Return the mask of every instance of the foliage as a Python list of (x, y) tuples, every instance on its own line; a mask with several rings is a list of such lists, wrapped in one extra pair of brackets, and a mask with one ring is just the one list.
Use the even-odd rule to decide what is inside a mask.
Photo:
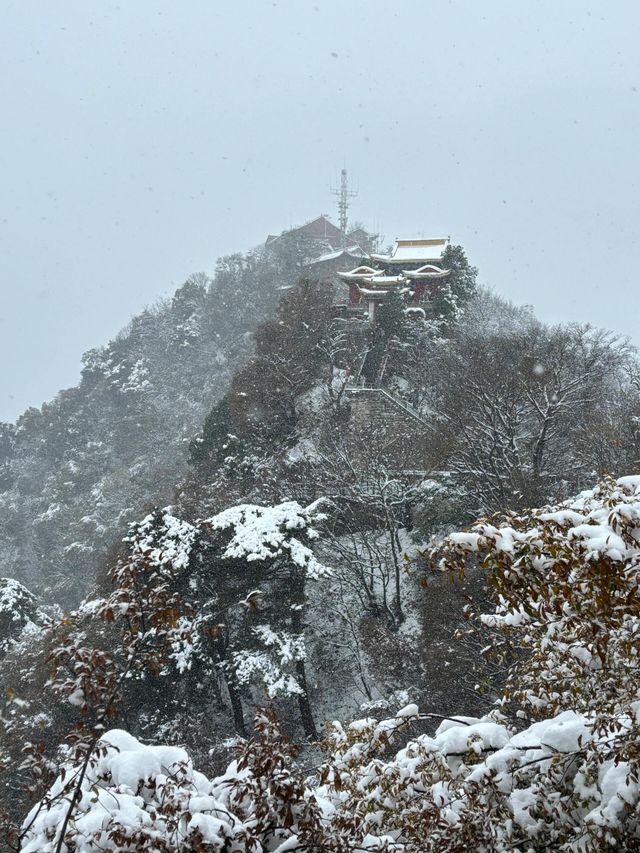
[(443, 269), (449, 269), (450, 273), (443, 286), (439, 288), (433, 303), (433, 313), (435, 317), (442, 320), (447, 324), (454, 323), (460, 319), (468, 302), (476, 295), (477, 289), (476, 281), (478, 273), (478, 269), (470, 265), (462, 246), (448, 244), (443, 253), (441, 265)]
[[(158, 758), (167, 747), (144, 747), (121, 733), (106, 734), (83, 780), (67, 828), (76, 850), (88, 850), (99, 839), (104, 848), (142, 850), (153, 830), (159, 850), (176, 851), (187, 842), (196, 850), (329, 851), (365, 850), (410, 853), (460, 853), (471, 848), (494, 852), (635, 850), (640, 848), (640, 697), (635, 676), (640, 648), (638, 570), (640, 563), (640, 476), (605, 481), (568, 503), (498, 520), (480, 520), (469, 532), (452, 535), (430, 553), (441, 571), (464, 571), (470, 554), (476, 554), (491, 577), (496, 597), (495, 612), (483, 615), (478, 623), (494, 636), (486, 652), (513, 660), (501, 709), (480, 718), (423, 714), (411, 703), (386, 720), (367, 718), (345, 726), (333, 722), (322, 745), (327, 757), (307, 781), (295, 764), (295, 754), (269, 714), (258, 714), (259, 736), (221, 776), (210, 781), (192, 771), (185, 754), (172, 754), (167, 773)], [(27, 820), (28, 851), (38, 850), (58, 833), (61, 778)], [(432, 735), (423, 731), (433, 718), (440, 724)], [(123, 746), (123, 757), (108, 744), (114, 740)], [(517, 709), (517, 724), (503, 715)], [(64, 774), (78, 773), (78, 764), (70, 764)], [(129, 749), (139, 757), (128, 763)]]
[(274, 315), (282, 288), (291, 287), (300, 274), (303, 255), (284, 239), (277, 249), (260, 249), (219, 259), (213, 276), (194, 274), (168, 299), (139, 313), (112, 341), (85, 354), (80, 385), (60, 393), (53, 401), (23, 413), (15, 426), (0, 424), (0, 548), (5, 574), (16, 577), (46, 599), (76, 606), (92, 584), (100, 555), (123, 536), (129, 523), (144, 511), (151, 496), (157, 503), (169, 500), (174, 486), (187, 472), (187, 449), (204, 417), (226, 392), (231, 375), (253, 355), (252, 335), (259, 323)]
[(630, 708), (638, 698), (634, 675), (640, 650), (640, 478), (627, 476), (616, 481), (604, 480), (600, 485), (561, 505), (501, 519), (476, 522), (469, 533), (453, 533), (436, 552), (444, 569), (462, 570), (470, 551), (477, 554), (483, 568), (489, 572), (498, 602), (495, 613), (481, 618), (494, 637), (490, 649), (485, 650), (503, 661), (515, 660), (506, 683), (505, 701), (516, 703), (522, 712), (534, 718), (572, 708), (591, 717), (598, 731), (615, 722), (616, 715), (632, 715)]
[[(146, 711), (171, 705), (177, 681), (185, 682), (183, 693), (192, 714), (207, 699), (205, 689), (224, 677), (238, 731), (245, 735), (240, 690), (247, 684), (270, 700), (277, 696), (295, 698), (306, 733), (316, 735), (305, 676), (304, 614), (306, 581), (327, 577), (327, 569), (317, 560), (310, 546), (317, 534), (311, 524), (322, 517), (317, 508), (289, 502), (273, 507), (239, 506), (194, 525), (177, 518), (167, 511), (156, 510), (130, 528), (125, 550), (112, 571), (112, 592), (52, 626), (49, 660), (52, 670), (48, 686), (74, 713), (68, 716), (67, 760), (79, 768), (55, 785), (44, 805), (71, 822), (77, 796), (102, 755), (100, 743), (108, 721), (143, 715)], [(38, 794), (51, 775), (51, 757), (44, 743), (30, 745), (23, 762), (30, 794)]]
[(296, 424), (298, 415), (296, 408), (298, 398), (313, 385), (325, 368), (329, 337), (331, 295), (327, 288), (302, 278), (294, 287), (286, 292), (280, 303), (276, 318), (262, 323), (255, 333), (256, 351), (254, 358), (234, 375), (230, 391), (206, 419), (203, 433), (191, 445), (191, 462), (210, 472), (225, 464), (227, 457), (259, 451), (286, 437)]
[(17, 640), (28, 625), (37, 631), (36, 624), (46, 623), (47, 618), (39, 606), (36, 597), (24, 586), (12, 578), (0, 578), (0, 654), (5, 653)]
[(262, 711), (256, 719), (257, 740), (247, 746), (223, 776), (211, 781), (193, 769), (187, 753), (177, 747), (145, 746), (122, 730), (111, 730), (102, 737), (80, 783), (71, 819), (65, 820), (68, 801), (60, 796), (78, 772), (72, 762), (63, 766), (46, 799), (35, 807), (25, 821), (26, 833), (22, 853), (42, 853), (45, 849), (88, 853), (97, 849), (108, 851), (150, 851), (173, 853), (189, 850), (201, 853), (284, 850), (282, 841), (294, 839), (297, 831), (313, 842), (312, 850), (323, 837), (321, 812), (313, 796), (306, 790), (301, 774), (290, 764), (297, 751), (281, 734), (271, 714)]

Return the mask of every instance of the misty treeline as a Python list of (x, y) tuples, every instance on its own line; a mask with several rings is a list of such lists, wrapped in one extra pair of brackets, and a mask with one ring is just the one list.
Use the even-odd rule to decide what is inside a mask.
[[(283, 240), (279, 247), (221, 260), (213, 278), (193, 277), (171, 299), (140, 316), (107, 348), (87, 354), (81, 383), (39, 411), (31, 410), (2, 433), (3, 574), (19, 578), (0, 589), (3, 641), (0, 676), (6, 695), (1, 736), (6, 836), (13, 849), (90, 850), (91, 838), (108, 850), (143, 850), (154, 832), (159, 850), (463, 850), (510, 820), (497, 851), (531, 836), (490, 767), (472, 780), (476, 762), (507, 747), (520, 729), (545, 715), (589, 713), (586, 698), (601, 682), (588, 681), (593, 636), (571, 635), (595, 594), (612, 628), (636, 616), (626, 551), (598, 555), (619, 600), (603, 599), (600, 575), (586, 577), (577, 600), (569, 578), (585, 560), (574, 517), (530, 514), (530, 506), (554, 506), (602, 479), (637, 471), (639, 451), (640, 377), (634, 349), (613, 334), (577, 325), (550, 326), (475, 285), (476, 272), (458, 246), (448, 250), (452, 276), (435, 309), (421, 320), (394, 297), (381, 306), (376, 327), (335, 317), (333, 287), (303, 276), (312, 246)], [(576, 691), (535, 702), (549, 675), (545, 668), (545, 605), (568, 618), (566, 632), (577, 653)], [(578, 768), (550, 770), (542, 736), (532, 729), (528, 794), (540, 810), (537, 849), (564, 848), (541, 828)], [(379, 388), (416, 423), (411, 442), (387, 424), (354, 422), (351, 391), (363, 385)], [(618, 490), (607, 480), (609, 492), (572, 513), (581, 519), (616, 504), (632, 507), (610, 531), (633, 543), (634, 489)], [(597, 713), (624, 734), (630, 699), (608, 682)], [(473, 538), (433, 543), (481, 515), (507, 512), (503, 541), (494, 527), (478, 529)], [(179, 745), (171, 769), (154, 762), (136, 740)], [(320, 768), (311, 788), (296, 764), (284, 730)], [(370, 718), (349, 730), (335, 726), (326, 737), (324, 765), (315, 745), (325, 719)], [(604, 752), (586, 716), (578, 723), (596, 745), (586, 758), (575, 743), (567, 755), (581, 755), (590, 774)], [(578, 793), (569, 791), (561, 842), (574, 843)], [(513, 544), (521, 535), (521, 563), (531, 567), (511, 596)], [(562, 569), (550, 602), (539, 567), (553, 567), (560, 552)], [(452, 734), (429, 723), (459, 713), (475, 713)], [(407, 756), (390, 748), (395, 736), (416, 752), (417, 771), (407, 772)], [(606, 752), (606, 761), (636, 760), (627, 740)], [(624, 635), (614, 653), (621, 672), (635, 645)], [(128, 777), (112, 751), (132, 754)], [(239, 743), (242, 757), (219, 780)], [(457, 829), (448, 801), (462, 802)], [(492, 710), (501, 696), (510, 721)], [(253, 715), (258, 710), (258, 739), (250, 738)], [(190, 762), (214, 781), (194, 776)], [(461, 630), (471, 616), (478, 631)], [(371, 805), (358, 810), (359, 791)], [(107, 728), (122, 731), (100, 741)]]
[(134, 318), (109, 345), (85, 353), (80, 385), (60, 392), (52, 402), (26, 411), (15, 424), (0, 424), (0, 549), (4, 574), (19, 578), (51, 600), (78, 603), (93, 581), (97, 556), (125, 533), (128, 524), (137, 518), (148, 502), (168, 498), (186, 469), (188, 446), (208, 410), (223, 393), (232, 374), (252, 355), (252, 332), (276, 308), (281, 288), (294, 283), (311, 248), (285, 236), (268, 250), (262, 248), (220, 259), (213, 276), (194, 275), (169, 299), (161, 301)]

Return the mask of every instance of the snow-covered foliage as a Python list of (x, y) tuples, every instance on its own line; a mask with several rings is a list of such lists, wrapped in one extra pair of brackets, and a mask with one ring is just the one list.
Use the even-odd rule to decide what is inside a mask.
[(23, 585), (12, 578), (0, 578), (0, 654), (4, 653), (15, 644), (25, 632), (38, 630), (37, 625), (46, 622), (46, 617), (38, 606), (37, 598)]
[(123, 540), (130, 545), (132, 559), (143, 558), (148, 561), (159, 570), (167, 568), (182, 570), (187, 568), (197, 533), (197, 528), (171, 514), (171, 508), (167, 508), (159, 514), (149, 514), (140, 522), (131, 526), (129, 535)]
[(272, 699), (277, 696), (290, 696), (303, 693), (303, 688), (290, 670), (292, 664), (298, 661), (304, 661), (306, 654), (305, 645), (303, 637), (282, 631), (278, 632), (273, 630), (267, 625), (258, 625), (253, 630), (254, 635), (264, 650), (237, 652), (233, 653), (230, 666), (238, 683), (242, 685), (253, 683), (257, 680), (263, 683), (268, 697)]
[(573, 708), (613, 723), (618, 713), (634, 720), (633, 703), (638, 699), (637, 670), (640, 651), (640, 478), (635, 476), (603, 481), (596, 487), (563, 504), (499, 520), (479, 521), (469, 532), (452, 534), (436, 553), (443, 567), (461, 569), (469, 553), (475, 553), (485, 569), (490, 570), (497, 597), (496, 612), (480, 617), (494, 638), (491, 651), (502, 660), (515, 651), (519, 660), (512, 669), (507, 685), (507, 696), (534, 716)]
[[(335, 820), (348, 829), (350, 838), (358, 839), (358, 833), (381, 836), (379, 849), (446, 852), (473, 849), (496, 853), (509, 851), (622, 849), (619, 845), (640, 838), (637, 809), (640, 790), (634, 768), (612, 755), (610, 735), (596, 734), (592, 719), (572, 711), (565, 711), (518, 731), (498, 713), (481, 718), (459, 717), (442, 720), (434, 735), (413, 736), (399, 751), (389, 754), (389, 743), (408, 725), (421, 719), (416, 706), (409, 706), (387, 721), (362, 720), (345, 727), (335, 723), (330, 741), (334, 749), (328, 766), (323, 772), (330, 782), (317, 790), (318, 796), (327, 796), (336, 808)], [(638, 723), (627, 719), (620, 721), (629, 728)]]
[(243, 701), (293, 697), (300, 709), (303, 725), (310, 736), (316, 733), (307, 693), (305, 670), (305, 629), (306, 583), (328, 576), (328, 570), (316, 559), (310, 546), (317, 534), (312, 525), (322, 517), (315, 504), (305, 508), (291, 501), (270, 508), (245, 504), (193, 525), (177, 517), (169, 508), (154, 511), (132, 526), (112, 573), (113, 588), (104, 598), (94, 599), (52, 626), (48, 659), (54, 670), (47, 685), (64, 705), (81, 715), (73, 741), (75, 756), (81, 755), (125, 703), (133, 702), (137, 715), (170, 718), (177, 678), (200, 709), (212, 690), (219, 696), (223, 686), (230, 697), (236, 731), (245, 735)]
[(324, 516), (318, 509), (321, 501), (304, 508), (296, 501), (288, 501), (273, 507), (264, 507), (252, 505), (242, 505), (228, 509), (207, 520), (204, 524), (214, 530), (231, 531), (231, 537), (224, 551), (224, 557), (257, 561), (272, 559), (285, 555), (304, 571), (309, 579), (316, 580), (329, 574), (329, 570), (318, 562), (312, 550), (293, 534), (297, 531), (302, 531), (308, 540), (317, 539), (318, 533), (310, 524), (323, 520)]
[[(159, 850), (178, 851), (185, 842), (203, 851), (328, 851), (371, 850), (401, 853), (462, 853), (472, 848), (484, 853), (552, 850), (576, 853), (638, 849), (640, 843), (640, 690), (636, 679), (640, 639), (638, 573), (640, 562), (640, 476), (609, 480), (563, 504), (504, 519), (481, 520), (468, 532), (451, 535), (429, 554), (440, 570), (463, 570), (471, 554), (479, 558), (497, 595), (493, 612), (479, 615), (478, 628), (494, 636), (484, 652), (498, 655), (508, 672), (504, 697), (495, 710), (483, 717), (424, 715), (411, 703), (386, 720), (367, 718), (345, 725), (334, 721), (322, 746), (327, 756), (311, 777), (304, 778), (271, 716), (259, 714), (259, 741), (250, 743), (223, 776), (208, 781), (194, 773), (185, 754), (181, 754), (181, 777), (157, 767), (162, 748), (145, 747), (116, 733), (136, 759), (114, 757), (112, 748), (99, 749), (81, 781), (82, 795), (72, 808), (61, 778), (27, 820), (28, 851), (47, 850), (68, 813), (67, 836), (80, 852), (99, 842), (105, 850), (116, 850), (113, 839), (126, 839), (130, 850), (144, 850), (137, 839), (154, 837)], [(302, 651), (287, 638), (260, 624), (263, 641), (292, 658)], [(203, 835), (200, 848), (188, 836), (196, 827)], [(439, 723), (433, 734), (426, 731), (434, 719)], [(64, 778), (78, 779), (68, 767)]]
[[(177, 518), (169, 508), (150, 514), (133, 527), (125, 540), (129, 550), (116, 573), (117, 587), (102, 609), (106, 613), (118, 611), (130, 620), (143, 588), (156, 596), (162, 582), (181, 591), (180, 600), (171, 598), (176, 620), (167, 634), (168, 662), (180, 672), (190, 669), (196, 656), (207, 657), (202, 636), (224, 624), (226, 635), (235, 637), (228, 645), (228, 654), (213, 662), (232, 677), (238, 685), (260, 684), (268, 697), (302, 695), (306, 691), (294, 669), (305, 660), (305, 643), (299, 626), (291, 634), (291, 624), (297, 626), (296, 614), (305, 607), (304, 585), (330, 576), (330, 570), (318, 560), (310, 546), (319, 537), (314, 525), (324, 519), (317, 502), (305, 507), (293, 500), (272, 506), (244, 505), (232, 507), (194, 525)], [(261, 615), (260, 602), (265, 599), (276, 599), (268, 605), (274, 610), (273, 625), (258, 624), (241, 629), (250, 614)], [(255, 589), (255, 584), (270, 585), (274, 566), (287, 578), (287, 591)], [(237, 576), (231, 590), (220, 590), (216, 573), (226, 573), (226, 562), (233, 563)], [(243, 620), (229, 615), (229, 607), (244, 614)], [(128, 589), (135, 590), (134, 602)], [(287, 612), (287, 600), (293, 619)]]
[[(595, 735), (591, 720), (570, 710), (516, 732), (498, 713), (482, 718), (458, 717), (443, 720), (433, 735), (414, 733), (426, 720), (415, 705), (408, 705), (386, 720), (368, 718), (343, 726), (335, 721), (323, 746), (328, 756), (313, 778), (303, 781), (290, 756), (281, 755), (277, 732), (271, 730), (262, 750), (270, 759), (269, 773), (253, 776), (247, 755), (211, 781), (193, 769), (187, 754), (178, 748), (143, 745), (121, 730), (105, 734), (82, 780), (66, 829), (64, 851), (123, 850), (179, 850), (226, 851), (354, 850), (457, 853), (473, 848), (488, 853), (543, 850), (576, 851), (629, 849), (640, 837), (637, 809), (639, 786), (627, 763), (609, 758), (609, 738)], [(27, 817), (24, 853), (52, 852), (69, 809), (69, 782), (78, 770), (70, 765)], [(285, 784), (273, 791), (275, 772)], [(270, 786), (272, 799), (262, 799)], [(273, 820), (280, 812), (285, 820)]]
[(98, 849), (106, 851), (140, 850), (179, 851), (189, 845), (192, 850), (224, 850), (225, 842), (234, 836), (234, 824), (241, 825), (226, 808), (227, 795), (222, 784), (214, 785), (193, 768), (186, 752), (180, 748), (143, 745), (125, 731), (113, 729), (104, 735), (79, 785), (77, 802), (71, 819), (65, 823), (69, 807), (69, 778), (76, 768), (65, 766), (43, 802), (32, 809), (25, 822), (28, 827), (22, 846), (23, 853), (53, 853), (63, 831), (65, 841), (61, 850), (88, 853)]
[[(22, 827), (23, 853), (54, 853), (58, 845), (61, 853), (93, 853), (96, 849), (113, 853), (156, 850), (160, 853), (181, 853), (188, 850), (200, 853), (234, 853), (302, 849), (295, 844), (299, 830), (321, 841), (321, 815), (315, 797), (307, 790), (293, 761), (296, 751), (282, 736), (269, 713), (257, 717), (258, 741), (248, 745), (222, 776), (210, 780), (194, 769), (185, 750), (173, 747), (144, 745), (123, 730), (112, 730), (103, 735), (90, 762), (81, 770), (67, 763), (43, 800), (31, 810)], [(76, 801), (69, 799), (76, 790)]]

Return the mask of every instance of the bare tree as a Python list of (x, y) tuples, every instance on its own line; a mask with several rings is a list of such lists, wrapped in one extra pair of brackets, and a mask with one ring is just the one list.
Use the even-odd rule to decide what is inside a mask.
[(397, 630), (405, 619), (402, 576), (407, 567), (399, 532), (407, 525), (409, 508), (413, 497), (417, 494), (418, 480), (415, 472), (410, 472), (389, 450), (390, 439), (374, 435), (364, 435), (352, 429), (347, 436), (321, 455), (313, 467), (313, 475), (318, 487), (335, 508), (322, 541), (323, 547), (333, 554), (333, 561), (341, 575), (344, 586), (360, 604), (363, 611), (377, 617), (384, 617), (392, 630)]
[(548, 328), (540, 324), (533, 324), (523, 333), (468, 336), (444, 349), (438, 369), (443, 379), (435, 389), (431, 404), (437, 414), (433, 424), (431, 460), (434, 468), (451, 470), (484, 510), (540, 504), (582, 487), (595, 467), (592, 439), (602, 419), (598, 412), (604, 407), (618, 405), (622, 396), (632, 393), (627, 371), (634, 357), (628, 343), (604, 332), (581, 326)]

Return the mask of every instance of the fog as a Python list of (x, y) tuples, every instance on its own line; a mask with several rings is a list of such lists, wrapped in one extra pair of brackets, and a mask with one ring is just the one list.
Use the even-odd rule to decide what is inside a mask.
[(244, 249), (324, 211), (336, 217), (331, 187), (344, 164), (359, 191), (349, 214), (387, 237), (451, 235), (480, 269), (481, 281), (517, 302), (532, 303), (542, 320), (591, 322), (640, 339), (635, 281), (640, 262), (638, 180), (640, 80), (637, 40), (640, 11), (633, 2), (417, 2), (248, 2), (233, 5), (194, 0), (184, 4), (146, 0), (129, 3), (62, 0), (54, 5), (22, 0), (3, 4), (0, 64), (2, 123), (0, 189), (0, 359), (0, 419), (10, 420), (78, 380), (82, 352), (109, 340), (140, 308), (173, 291), (192, 271), (212, 271), (217, 256)]

